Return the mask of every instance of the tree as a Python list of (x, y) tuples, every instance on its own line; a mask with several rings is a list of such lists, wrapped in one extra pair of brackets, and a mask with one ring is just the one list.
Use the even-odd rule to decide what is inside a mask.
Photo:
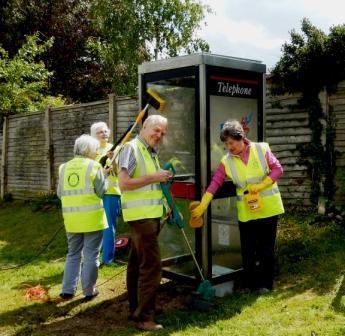
[(45, 91), (48, 85), (48, 79), (53, 73), (47, 70), (43, 62), (37, 59), (53, 45), (53, 38), (41, 43), (37, 34), (28, 37), (22, 47), (18, 50), (17, 54), (10, 58), (8, 52), (4, 49), (0, 47), (0, 114), (1, 120), (5, 115), (41, 110), (46, 107), (48, 101), (54, 105), (63, 105), (64, 101), (61, 97), (52, 97), (47, 95)]
[(49, 80), (49, 93), (53, 95), (61, 94), (72, 102), (80, 101), (84, 102), (101, 98), (113, 90), (118, 94), (134, 94), (137, 83), (137, 65), (148, 60), (201, 50), (208, 51), (208, 44), (196, 36), (196, 32), (200, 29), (207, 7), (194, 0), (58, 0), (0, 0), (0, 38), (1, 44), (11, 57), (16, 54), (27, 36), (38, 32), (42, 40), (54, 37), (54, 45), (44, 54), (40, 56), (49, 71), (54, 73)]
[[(282, 46), (283, 55), (272, 71), (272, 94), (302, 92), (302, 97), (299, 102), (299, 106), (309, 111), (309, 121), (312, 132), (311, 142), (300, 146), (301, 162), (307, 165), (312, 179), (312, 186), (311, 201), (316, 205), (322, 193), (328, 200), (332, 201), (336, 188), (334, 179), (336, 170), (335, 161), (336, 155), (334, 145), (336, 123), (331, 106), (328, 108), (329, 112), (326, 116), (322, 109), (319, 94), (324, 89), (329, 95), (335, 91), (339, 82), (345, 79), (345, 25), (334, 26), (329, 29), (331, 34), (327, 35), (319, 29), (311, 24), (310, 20), (302, 19), (302, 34), (297, 33), (294, 29), (291, 33), (291, 42)], [(326, 141), (323, 145), (322, 134), (326, 134)]]
[(90, 0), (2, 0), (0, 8), (0, 40), (3, 48), (7, 50), (10, 57), (14, 56), (25, 40), (25, 36), (38, 32), (42, 40), (54, 37), (54, 44), (45, 54), (40, 56), (46, 65), (48, 70), (54, 72), (49, 81), (49, 93), (53, 95), (61, 94), (71, 101), (88, 101), (98, 99), (105, 95), (104, 83), (99, 76), (100, 66), (92, 60), (86, 46), (86, 41), (91, 36), (95, 36), (89, 17)]
[(102, 66), (102, 72), (106, 81), (111, 84), (113, 90), (118, 94), (133, 94), (137, 85), (137, 66), (144, 61), (199, 51), (209, 51), (208, 44), (195, 35), (201, 27), (206, 11), (210, 11), (209, 7), (203, 5), (193, 0), (110, 0), (97, 0), (92, 4), (91, 11), (92, 21), (100, 37), (89, 39), (89, 46), (94, 56), (99, 58), (99, 62)]

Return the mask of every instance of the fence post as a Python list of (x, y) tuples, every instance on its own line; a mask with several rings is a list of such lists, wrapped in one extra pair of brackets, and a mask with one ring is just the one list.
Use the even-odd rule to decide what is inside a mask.
[(116, 95), (113, 93), (112, 93), (108, 95), (109, 100), (109, 104), (108, 123), (109, 127), (111, 131), (110, 142), (114, 143), (116, 141), (117, 135), (116, 137), (117, 127), (117, 102)]
[(45, 137), (45, 145), (46, 161), (47, 183), (47, 187), (48, 191), (52, 190), (52, 168), (53, 164), (52, 160), (53, 160), (51, 141), (50, 117), (51, 112), (51, 108), (49, 105), (45, 110), (44, 114), (43, 129), (44, 127)]
[(7, 190), (7, 159), (8, 139), (8, 117), (4, 117), (3, 128), (2, 150), (1, 161), (1, 192), (0, 190), (1, 195), (0, 195), (2, 200), (3, 199)]

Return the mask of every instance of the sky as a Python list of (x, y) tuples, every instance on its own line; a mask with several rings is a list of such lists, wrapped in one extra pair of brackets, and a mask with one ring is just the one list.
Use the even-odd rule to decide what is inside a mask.
[(345, 0), (201, 0), (202, 3), (207, 4), (213, 9), (214, 14), (207, 14), (206, 19), (207, 24), (198, 35), (209, 43), (211, 53), (215, 54), (259, 60), (266, 64), (269, 71), (282, 56), (281, 48), (284, 42), (290, 42), (290, 33), (294, 28), (297, 32), (301, 32), (301, 22), (304, 17), (308, 18), (312, 24), (328, 34), (330, 26), (345, 24)]

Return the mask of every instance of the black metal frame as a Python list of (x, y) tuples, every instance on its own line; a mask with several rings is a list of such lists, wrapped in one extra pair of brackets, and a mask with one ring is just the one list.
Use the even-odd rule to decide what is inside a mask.
[[(211, 75), (223, 75), (221, 76), (232, 75), (239, 76), (246, 79), (255, 79), (259, 81), (258, 100), (258, 114), (257, 118), (258, 122), (258, 140), (261, 141), (263, 137), (263, 122), (262, 124), (263, 116), (263, 74), (258, 72), (236, 69), (206, 65), (206, 114), (207, 136), (206, 140), (208, 153), (210, 153), (210, 90), (210, 81), (209, 79)], [(208, 260), (210, 261), (208, 264), (208, 276), (212, 283), (213, 284), (218, 284), (235, 279), (242, 273), (242, 268), (223, 275), (212, 277), (212, 267), (213, 263), (212, 254), (212, 230), (209, 230), (210, 234), (208, 236)], [(236, 196), (236, 186), (230, 181), (226, 181), (223, 185), (217, 192), (213, 198), (216, 199), (232, 196)], [(207, 177), (208, 185), (211, 181), (211, 158), (209, 154), (207, 157)], [(211, 213), (211, 206), (208, 209), (208, 221), (207, 225), (211, 228), (212, 223), (211, 222), (212, 218)]]
[[(263, 136), (263, 105), (264, 89), (263, 80), (264, 73), (258, 72), (206, 65), (206, 144), (208, 152), (210, 152), (210, 95), (209, 76), (215, 74), (240, 76), (244, 78), (259, 80), (258, 105), (258, 114), (257, 118), (258, 124), (258, 140), (262, 142)], [(200, 121), (200, 92), (199, 94), (200, 69), (199, 65), (185, 67), (165, 70), (149, 73), (145, 73), (141, 75), (141, 94), (144, 98), (148, 83), (168, 79), (185, 76), (195, 76), (195, 125), (199, 125)], [(197, 284), (200, 280), (198, 273), (193, 277), (164, 269), (164, 266), (172, 265), (182, 263), (191, 260), (191, 256), (177, 256), (162, 261), (163, 267), (163, 277), (191, 284)], [(212, 230), (209, 230), (210, 233), (207, 238), (208, 250), (208, 260), (209, 260), (207, 273), (208, 277), (212, 284), (218, 284), (236, 279), (241, 273), (243, 269), (239, 269), (216, 277), (212, 277)], [(200, 147), (197, 141), (195, 144), (195, 153), (196, 157), (195, 168), (196, 198), (201, 199), (201, 186), (200, 171), (201, 167), (200, 154)], [(215, 198), (222, 198), (235, 195), (235, 187), (232, 182), (225, 182), (222, 188), (216, 193)], [(201, 265), (202, 247), (202, 229), (195, 229), (195, 252), (197, 260)], [(209, 184), (211, 180), (210, 166), (211, 168), (211, 158), (207, 155), (207, 180)], [(207, 225), (211, 228), (211, 210), (209, 206), (208, 221)], [(200, 139), (200, 129), (196, 126), (195, 133), (196, 139)], [(145, 104), (142, 100), (142, 108)]]

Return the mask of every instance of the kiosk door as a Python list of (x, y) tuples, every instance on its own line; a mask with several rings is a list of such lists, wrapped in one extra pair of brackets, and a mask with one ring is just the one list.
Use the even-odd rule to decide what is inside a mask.
[[(235, 119), (241, 123), (249, 139), (253, 141), (258, 141), (258, 118), (260, 102), (258, 100), (261, 83), (257, 73), (252, 73), (230, 70), (223, 72), (220, 76), (218, 69), (211, 68), (209, 71), (208, 89), (209, 95), (210, 166), (210, 177), (211, 179), (219, 164), (221, 159), (227, 152), (226, 146), (221, 141), (219, 135), (224, 123), (228, 120)], [(215, 198), (211, 204), (211, 224), (212, 277), (225, 275), (241, 269), (242, 262), (241, 257), (241, 248), (237, 217), (235, 188), (231, 181), (226, 181), (221, 189), (215, 196)]]

